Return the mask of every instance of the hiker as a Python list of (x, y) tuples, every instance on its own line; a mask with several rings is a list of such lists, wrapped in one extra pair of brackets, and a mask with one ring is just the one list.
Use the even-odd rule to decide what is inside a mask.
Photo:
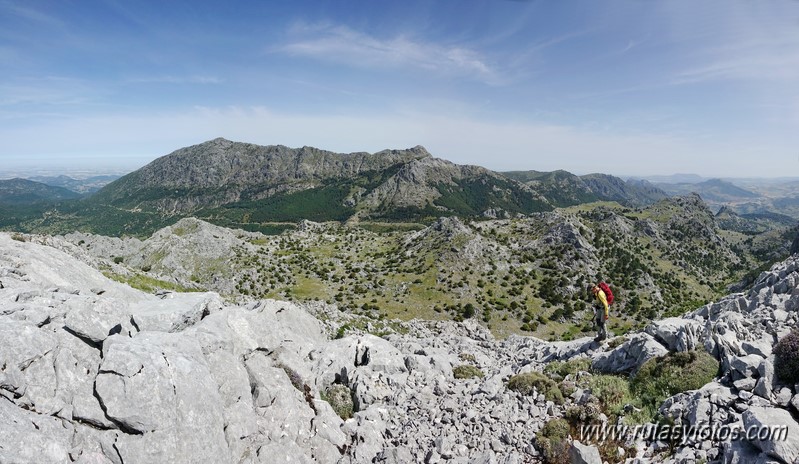
[(609, 305), (606, 293), (600, 286), (600, 284), (595, 284), (591, 290), (597, 302), (595, 306), (596, 311), (595, 322), (598, 327), (598, 334), (595, 340), (597, 341), (601, 341), (607, 338), (606, 320), (609, 318)]

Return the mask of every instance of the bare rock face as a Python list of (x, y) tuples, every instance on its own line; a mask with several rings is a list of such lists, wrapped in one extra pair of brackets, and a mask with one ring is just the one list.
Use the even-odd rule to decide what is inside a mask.
[(668, 349), (658, 342), (652, 337), (645, 333), (633, 335), (630, 339), (617, 348), (607, 353), (602, 353), (593, 358), (592, 368), (601, 372), (610, 373), (633, 373), (639, 369), (646, 361), (652, 358), (668, 354)]
[(696, 320), (686, 319), (673, 317), (654, 322), (646, 328), (646, 332), (660, 342), (671, 351), (690, 351), (702, 347), (701, 339), (704, 329), (703, 324)]
[[(749, 441), (771, 458), (775, 458), (781, 462), (796, 462), (799, 458), (799, 424), (787, 410), (775, 408), (753, 407), (743, 413), (743, 423), (746, 430), (756, 430), (764, 433)], [(776, 433), (782, 434), (777, 437)]]
[(223, 409), (217, 386), (210, 374), (208, 366), (197, 341), (184, 336), (167, 334), (162, 332), (144, 332), (131, 339), (120, 334), (111, 338), (104, 346), (104, 354), (95, 383), (97, 395), (109, 419), (125, 432), (124, 440), (116, 445), (124, 461), (152, 458), (156, 460), (164, 459), (170, 462), (196, 462), (200, 460), (224, 461), (228, 459)]

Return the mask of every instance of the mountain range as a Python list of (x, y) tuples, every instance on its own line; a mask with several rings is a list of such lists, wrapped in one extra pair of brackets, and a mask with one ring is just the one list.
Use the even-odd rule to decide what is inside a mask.
[(37, 212), (16, 225), (23, 230), (56, 233), (81, 230), (111, 235), (129, 234), (146, 235), (182, 217), (199, 217), (213, 223), (252, 230), (269, 231), (276, 223), (309, 220), (419, 222), (428, 224), (442, 216), (479, 217), (514, 217), (597, 200), (615, 201), (628, 206), (647, 205), (668, 196), (647, 182), (625, 180), (601, 174), (578, 177), (562, 171), (553, 173), (498, 173), (478, 166), (460, 165), (431, 156), (423, 147), (368, 153), (339, 154), (310, 147), (261, 146), (218, 139), (175, 151), (107, 185), (90, 197), (76, 202), (59, 204), (44, 214)]

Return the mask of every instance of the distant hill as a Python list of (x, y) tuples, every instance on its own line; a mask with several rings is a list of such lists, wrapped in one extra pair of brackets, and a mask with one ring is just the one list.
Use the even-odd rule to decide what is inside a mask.
[(619, 178), (604, 174), (593, 174), (582, 176), (578, 176), (562, 170), (552, 172), (522, 171), (502, 172), (505, 176), (523, 183), (537, 191), (554, 205), (560, 207), (565, 207), (595, 201), (616, 201), (623, 205), (636, 207), (649, 205), (669, 196), (666, 193), (646, 181), (636, 180), (625, 181)]
[(655, 185), (671, 195), (684, 195), (690, 193), (697, 193), (706, 201), (712, 203), (722, 203), (751, 200), (759, 197), (758, 194), (742, 188), (730, 182), (719, 179), (711, 179), (698, 183), (692, 184), (686, 183), (676, 184), (660, 183)]
[(119, 178), (119, 175), (107, 175), (93, 176), (82, 179), (73, 178), (65, 175), (57, 176), (38, 176), (30, 177), (29, 180), (42, 183), (51, 186), (64, 188), (81, 194), (94, 193), (109, 183)]
[(79, 198), (80, 194), (71, 191), (64, 188), (45, 185), (45, 184), (24, 179), (17, 178), (6, 180), (0, 180), (0, 204), (19, 206), (66, 200)]
[(684, 184), (692, 183), (690, 184), (700, 183), (708, 179), (696, 174), (684, 174), (676, 173), (678, 174), (667, 175), (651, 176), (644, 177), (641, 179), (654, 183)]

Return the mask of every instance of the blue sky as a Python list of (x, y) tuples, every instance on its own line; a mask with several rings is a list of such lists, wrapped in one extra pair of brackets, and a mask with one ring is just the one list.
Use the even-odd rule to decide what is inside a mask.
[(423, 145), (436, 157), (498, 170), (525, 169), (641, 175), (691, 172), (709, 176), (799, 176), (799, 1), (466, 1), (200, 1), (0, 0), (0, 170), (44, 167), (134, 169), (176, 149), (218, 137), (259, 144), (308, 145), (340, 152), (367, 151)]

